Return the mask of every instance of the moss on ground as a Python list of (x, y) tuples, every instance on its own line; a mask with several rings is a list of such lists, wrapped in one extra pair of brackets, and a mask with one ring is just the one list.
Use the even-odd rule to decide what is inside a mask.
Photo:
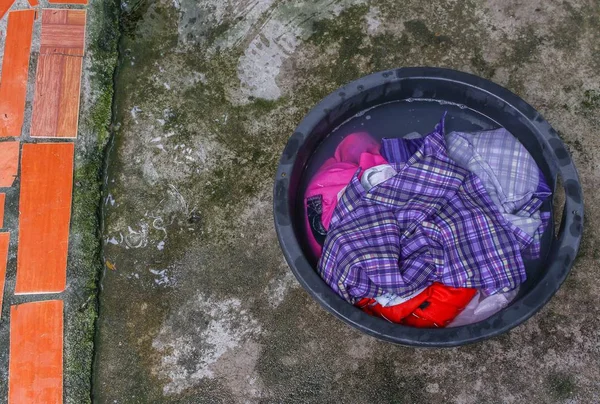
[(359, 66), (358, 58), (370, 54), (368, 50), (364, 48), (366, 37), (367, 39), (365, 17), (369, 9), (367, 5), (357, 5), (345, 9), (337, 18), (320, 20), (313, 22), (313, 34), (308, 38), (308, 42), (323, 48), (331, 46), (333, 44), (337, 44), (338, 48), (334, 57), (324, 70), (320, 72), (322, 74), (333, 79), (334, 83), (339, 86), (356, 79), (360, 76), (361, 70)]
[(547, 384), (550, 390), (553, 397), (558, 400), (565, 400), (572, 397), (576, 389), (576, 385), (573, 376), (569, 374), (559, 373), (553, 372), (547, 379)]
[(78, 404), (91, 402), (92, 359), (94, 352), (95, 321), (97, 317), (97, 282), (101, 268), (101, 254), (99, 210), (101, 195), (103, 156), (109, 135), (112, 108), (113, 74), (117, 59), (117, 42), (118, 34), (117, 21), (118, 5), (117, 1), (91, 2), (89, 10), (87, 57), (91, 59), (90, 63), (91, 69), (84, 74), (89, 78), (90, 93), (83, 94), (79, 137), (76, 142), (76, 152), (68, 268), (69, 284), (68, 294), (65, 300), (65, 338), (64, 399), (66, 403)]
[(120, 20), (120, 28), (122, 33), (134, 37), (137, 30), (137, 25), (146, 13), (152, 2), (148, 0), (133, 0), (127, 3), (121, 3), (124, 10)]
[(596, 109), (600, 107), (600, 90), (589, 90), (589, 89), (584, 91), (584, 98), (581, 102), (581, 106), (585, 109)]
[(97, 133), (97, 140), (98, 152), (103, 153), (110, 136), (110, 121), (106, 122), (106, 117), (112, 115), (112, 106), (113, 92), (112, 85), (107, 86), (98, 98), (90, 113), (93, 126)]
[(574, 8), (570, 3), (565, 1), (562, 5), (567, 10), (567, 18), (564, 19), (560, 25), (553, 30), (553, 44), (559, 49), (572, 53), (577, 49), (572, 45), (577, 42), (588, 26), (593, 25), (598, 23), (598, 16), (593, 13), (589, 13), (587, 17), (581, 12)]
[(447, 35), (442, 35), (438, 33), (434, 33), (429, 29), (424, 21), (416, 19), (417, 20), (411, 20), (404, 23), (405, 29), (418, 41), (426, 45), (432, 45), (439, 44), (452, 41)]
[(485, 60), (479, 48), (474, 51), (474, 55), (471, 59), (471, 63), (474, 68), (476, 73), (485, 78), (490, 79), (494, 76), (496, 69), (493, 65)]

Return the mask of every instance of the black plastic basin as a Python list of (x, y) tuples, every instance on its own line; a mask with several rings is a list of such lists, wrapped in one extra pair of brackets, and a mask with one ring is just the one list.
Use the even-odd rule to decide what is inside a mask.
[[(274, 184), (274, 218), (279, 241), (287, 262), (300, 283), (321, 306), (347, 323), (369, 334), (388, 341), (406, 345), (444, 347), (462, 345), (499, 335), (522, 323), (542, 308), (557, 291), (569, 272), (577, 253), (582, 235), (583, 215), (583, 195), (577, 172), (568, 152), (556, 132), (533, 107), (506, 89), (480, 77), (448, 69), (419, 67), (386, 71), (366, 76), (343, 87), (326, 97), (308, 113), (289, 140), (281, 157)], [(503, 127), (516, 136), (532, 155), (555, 192), (560, 176), (566, 197), (559, 232), (554, 235), (554, 226), (549, 226), (542, 239), (541, 259), (525, 262), (529, 280), (521, 286), (519, 294), (510, 306), (485, 321), (456, 328), (422, 329), (393, 324), (365, 313), (343, 300), (325, 284), (315, 270), (316, 260), (308, 251), (304, 226), (303, 195), (307, 182), (344, 136), (354, 131), (366, 131), (376, 137), (399, 137), (414, 131), (424, 134), (429, 133), (440, 118), (443, 111), (448, 111), (446, 130), (479, 130)], [(551, 197), (541, 209), (553, 211)]]

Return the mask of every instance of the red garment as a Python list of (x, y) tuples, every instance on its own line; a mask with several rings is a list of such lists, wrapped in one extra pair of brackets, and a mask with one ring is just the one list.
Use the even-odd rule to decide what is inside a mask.
[(405, 302), (394, 306), (384, 307), (377, 303), (375, 299), (365, 298), (361, 299), (356, 305), (367, 313), (379, 317), (383, 318), (391, 322), (407, 325), (420, 328), (431, 328), (444, 327), (450, 323), (466, 306), (473, 298), (478, 290), (471, 288), (455, 288), (444, 285), (440, 283), (433, 283), (421, 293), (413, 298)]

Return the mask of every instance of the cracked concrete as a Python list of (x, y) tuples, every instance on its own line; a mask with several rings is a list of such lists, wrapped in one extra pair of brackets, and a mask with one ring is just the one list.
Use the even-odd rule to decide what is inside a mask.
[[(105, 403), (188, 402), (329, 402), (334, 400), (345, 402), (595, 402), (600, 400), (600, 334), (595, 323), (600, 316), (599, 287), (595, 270), (599, 257), (593, 223), (599, 220), (600, 142), (596, 134), (600, 129), (600, 4), (593, 0), (547, 1), (415, 1), (370, 0), (284, 1), (141, 0), (122, 4), (121, 64), (116, 81), (114, 144), (111, 151), (103, 203), (105, 267), (101, 284), (94, 391), (95, 400)], [(271, 203), (272, 180), (281, 151), (302, 116), (320, 99), (344, 83), (374, 71), (416, 65), (442, 66), (478, 74), (509, 88), (538, 109), (566, 141), (583, 180), (587, 225), (577, 264), (558, 294), (539, 314), (508, 334), (471, 346), (442, 350), (425, 350), (392, 346), (361, 334), (328, 315), (299, 287), (283, 260), (272, 224)]]

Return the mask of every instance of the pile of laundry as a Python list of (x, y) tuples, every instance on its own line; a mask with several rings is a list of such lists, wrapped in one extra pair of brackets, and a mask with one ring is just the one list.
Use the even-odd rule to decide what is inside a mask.
[(540, 211), (542, 203), (551, 195), (551, 191), (535, 161), (519, 141), (503, 128), (472, 133), (454, 132), (444, 134), (445, 113), (433, 132), (423, 137), (415, 132), (400, 138), (385, 138), (380, 143), (364, 132), (347, 135), (310, 181), (305, 194), (307, 235), (310, 247), (319, 259), (317, 270), (321, 277), (339, 296), (368, 313), (395, 323), (418, 327), (451, 327), (482, 321), (507, 306), (515, 297), (526, 276), (523, 259), (539, 258), (541, 237), (550, 220), (550, 213)]

